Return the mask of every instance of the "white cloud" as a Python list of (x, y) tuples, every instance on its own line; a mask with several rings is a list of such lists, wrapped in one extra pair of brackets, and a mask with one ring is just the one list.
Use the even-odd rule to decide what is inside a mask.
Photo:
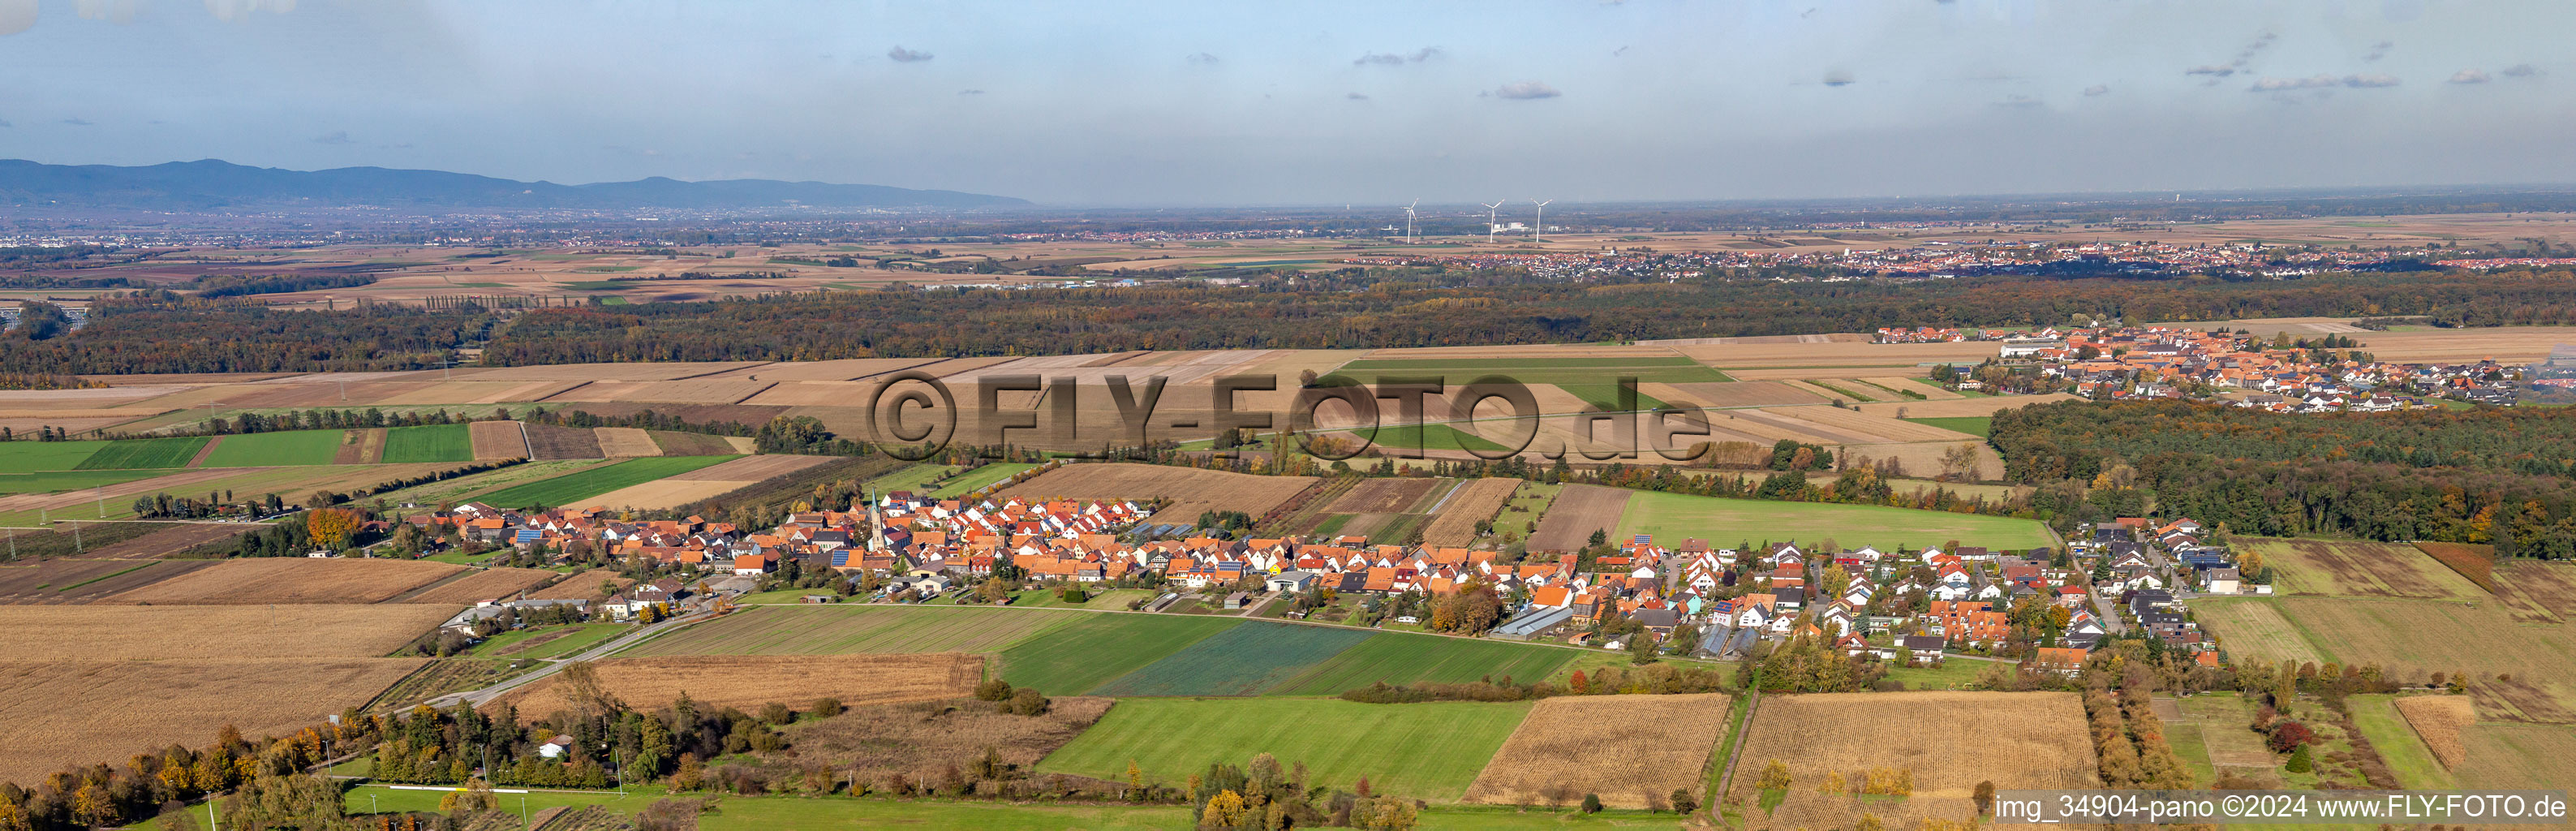
[(2501, 71), (2504, 76), (2517, 78), (2529, 78), (2541, 74), (2539, 70), (2530, 64), (2526, 63), (2509, 67)]
[(39, 15), (39, 0), (0, 0), (0, 35), (7, 35), (25, 31), (35, 24)]
[(2447, 83), (2456, 84), (2483, 84), (2491, 80), (2489, 75), (2485, 71), (2474, 69), (2462, 69), (2449, 78)]
[(893, 47), (886, 53), (888, 58), (899, 63), (907, 63), (922, 62), (932, 60), (935, 56), (931, 53), (924, 51), (914, 51), (898, 45)]
[(2300, 78), (2286, 78), (2268, 77), (2257, 80), (2248, 90), (2256, 92), (2268, 92), (2339, 87), (2356, 88), (2386, 88), (2400, 85), (2401, 80), (2393, 76), (2377, 74), (2359, 74), (2340, 76), (2320, 74), (2315, 76)]
[(1504, 85), (1493, 92), (1496, 97), (1512, 100), (1534, 100), (1558, 97), (1562, 95), (1560, 91), (1542, 82), (1534, 81), (1522, 81)]
[(205, 5), (209, 13), (218, 19), (227, 22), (238, 22), (258, 12), (284, 13), (294, 11), (298, 0), (205, 0)]
[(1398, 66), (1410, 63), (1421, 63), (1441, 57), (1445, 54), (1439, 47), (1427, 46), (1408, 54), (1386, 53), (1368, 53), (1352, 61), (1355, 66), (1377, 65), (1388, 66)]

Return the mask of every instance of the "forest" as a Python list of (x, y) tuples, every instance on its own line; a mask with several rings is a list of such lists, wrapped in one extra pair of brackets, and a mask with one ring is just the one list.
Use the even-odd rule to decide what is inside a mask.
[(338, 311), (275, 311), (242, 297), (207, 301), (156, 291), (98, 301), (87, 328), (0, 350), (0, 372), (81, 374), (385, 370), (435, 367), (456, 349), (485, 341), (484, 365), (1067, 354), (1153, 349), (1421, 347), (1850, 332), (1890, 325), (1999, 326), (2063, 323), (2076, 314), (2163, 320), (2422, 314), (2444, 326), (2576, 323), (2576, 273), (2504, 272), (2469, 281), (2444, 273), (2318, 275), (2296, 280), (1969, 278), (1933, 281), (1779, 282), (1711, 277), (1678, 281), (1556, 283), (1503, 273), (1432, 275), (1354, 271), (1298, 284), (1278, 281), (1235, 287), (1200, 285), (1107, 289), (941, 289), (775, 295), (737, 300), (494, 311), (481, 302), (450, 303), (429, 311), (373, 305)]
[(2562, 408), (2445, 410), (2374, 414), (2286, 414), (2187, 402), (2064, 403), (1999, 411), (1989, 439), (2005, 458), (2008, 480), (2043, 486), (2035, 502), (2072, 491), (2086, 491), (2083, 503), (2099, 512), (2121, 513), (2152, 504), (2159, 515), (2186, 516), (2239, 533), (2271, 536), (2344, 535), (2381, 540), (2492, 543), (2500, 556), (2576, 558), (2576, 411)]

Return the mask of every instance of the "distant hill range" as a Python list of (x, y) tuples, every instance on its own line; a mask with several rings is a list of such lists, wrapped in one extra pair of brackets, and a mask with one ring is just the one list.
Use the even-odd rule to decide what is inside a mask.
[(518, 181), (451, 172), (360, 167), (310, 171), (258, 168), (211, 160), (132, 167), (52, 165), (22, 160), (0, 160), (0, 206), (171, 210), (317, 208), (356, 206), (450, 209), (610, 209), (889, 208), (912, 207), (967, 208), (1024, 206), (1030, 203), (1017, 198), (937, 190), (751, 179), (692, 182), (656, 177), (633, 181), (576, 185)]

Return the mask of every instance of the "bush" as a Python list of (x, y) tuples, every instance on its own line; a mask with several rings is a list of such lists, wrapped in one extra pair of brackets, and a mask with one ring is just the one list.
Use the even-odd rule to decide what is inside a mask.
[(2312, 731), (2297, 721), (2278, 721), (2274, 726), (2267, 746), (2274, 752), (2287, 752), (2296, 747), (2302, 747), (2316, 740)]
[(974, 697), (981, 701), (1000, 702), (1010, 699), (1013, 694), (1013, 686), (998, 678), (983, 682), (977, 686)]
[(2309, 745), (2302, 744), (2292, 753), (2285, 767), (2286, 771), (2296, 773), (2310, 772), (2313, 768), (2313, 764)]
[(1587, 814), (1597, 813), (1604, 809), (1599, 797), (1594, 793), (1586, 793), (1581, 804), (1581, 812)]
[(1036, 716), (1046, 713), (1051, 702), (1034, 688), (1021, 688), (1012, 694), (1005, 708), (1008, 713), (1024, 716)]
[(811, 706), (811, 711), (817, 718), (827, 718), (838, 715), (845, 710), (844, 706), (837, 698), (825, 697), (816, 700)]

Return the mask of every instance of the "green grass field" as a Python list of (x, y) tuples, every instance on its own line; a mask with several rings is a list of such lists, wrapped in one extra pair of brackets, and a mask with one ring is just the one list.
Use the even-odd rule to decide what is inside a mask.
[(474, 457), (468, 424), (446, 424), (391, 428), (387, 430), (381, 459), (383, 463), (450, 462), (472, 461)]
[(27, 493), (49, 493), (76, 490), (166, 475), (167, 470), (81, 470), (77, 471), (46, 471), (30, 473), (0, 473), (0, 495)]
[[(1198, 616), (1075, 613), (1073, 623), (1015, 644), (1001, 651), (998, 676), (1016, 685), (1033, 687), (1052, 694), (1075, 694), (1085, 692), (1243, 623), (1241, 619)], [(1042, 612), (1026, 612), (1022, 614), (1053, 614)]]
[(81, 461), (78, 470), (113, 470), (177, 468), (186, 466), (210, 439), (202, 436), (114, 441)]
[(1296, 677), (1310, 668), (1373, 636), (1366, 630), (1269, 623), (1246, 623), (1202, 640), (1093, 689), (1089, 694), (1115, 696), (1252, 696)]
[(303, 430), (223, 436), (205, 462), (204, 467), (254, 467), (327, 465), (333, 462), (345, 432), (341, 430)]
[(1268, 693), (1275, 695), (1332, 695), (1380, 681), (1390, 684), (1471, 682), (1486, 678), (1524, 682), (1544, 679), (1579, 653), (1575, 650), (1502, 641), (1471, 640), (1428, 635), (1382, 632), (1336, 655)]
[(1816, 544), (1828, 539), (1848, 549), (1867, 545), (1889, 550), (1899, 544), (1915, 550), (1956, 540), (1963, 544), (2002, 550), (2021, 550), (2055, 544), (2043, 525), (2032, 520), (1890, 507), (1747, 500), (1640, 491), (1631, 495), (1612, 539), (1627, 539), (1638, 533), (1651, 534), (1661, 542), (1701, 537), (1719, 545), (1765, 541)]
[(538, 505), (563, 506), (623, 488), (696, 470), (738, 458), (734, 455), (636, 458), (513, 486), (475, 496), (474, 500), (495, 506), (515, 509)]
[(2458, 787), (2452, 773), (2444, 768), (2395, 706), (2393, 697), (2382, 695), (2355, 695), (2346, 699), (2356, 725), (2385, 762), (2404, 788), (2446, 790)]
[(1980, 416), (1978, 417), (1941, 417), (1909, 418), (1904, 420), (1977, 436), (1984, 437), (1989, 435), (1992, 416)]
[(896, 491), (917, 491), (923, 489), (929, 481), (946, 473), (951, 467), (946, 465), (921, 463), (907, 466), (868, 481), (866, 486), (881, 494)]
[(89, 457), (112, 443), (105, 441), (73, 441), (45, 442), (29, 440), (0, 441), (0, 471), (18, 472), (74, 470)]
[(1239, 765), (1258, 753), (1271, 753), (1285, 766), (1303, 762), (1310, 772), (1309, 783), (1348, 789), (1365, 775), (1375, 791), (1437, 802), (1455, 802), (1529, 711), (1530, 703), (1445, 702), (1397, 705), (1362, 704), (1332, 699), (1259, 698), (1255, 699), (1132, 699), (1119, 701), (1101, 721), (1038, 763), (1038, 770), (1116, 779), (1132, 760), (1153, 780), (1178, 781), (1219, 761)]
[(933, 493), (934, 498), (952, 498), (964, 495), (1000, 481), (1018, 473), (1035, 468), (1036, 464), (1022, 463), (990, 463), (954, 478)]
[(862, 653), (995, 652), (1035, 635), (1082, 620), (1087, 613), (965, 607), (835, 604), (753, 607), (659, 637), (624, 652), (628, 655), (817, 655)]

